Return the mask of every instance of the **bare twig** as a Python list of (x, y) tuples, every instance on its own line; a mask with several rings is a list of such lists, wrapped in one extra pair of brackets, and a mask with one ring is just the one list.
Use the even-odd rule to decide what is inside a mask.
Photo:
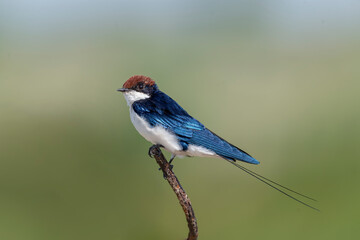
[(197, 240), (198, 236), (198, 231), (197, 222), (190, 200), (181, 185), (179, 181), (172, 170), (171, 166), (165, 158), (160, 149), (160, 145), (153, 145), (149, 150), (149, 155), (155, 157), (156, 161), (160, 167), (166, 179), (175, 193), (178, 199), (180, 204), (182, 207), (185, 214), (186, 218), (188, 224), (189, 232), (187, 240)]

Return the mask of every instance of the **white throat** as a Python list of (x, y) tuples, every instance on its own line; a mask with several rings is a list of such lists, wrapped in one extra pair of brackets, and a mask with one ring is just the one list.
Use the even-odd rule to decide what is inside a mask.
[(150, 95), (133, 90), (129, 90), (131, 91), (125, 92), (123, 94), (126, 100), (129, 107), (136, 101), (145, 99), (150, 98)]

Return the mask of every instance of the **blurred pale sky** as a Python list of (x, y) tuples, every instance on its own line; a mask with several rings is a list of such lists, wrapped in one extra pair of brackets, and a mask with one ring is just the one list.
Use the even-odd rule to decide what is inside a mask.
[(165, 30), (172, 33), (186, 31), (206, 31), (207, 27), (215, 24), (233, 31), (232, 24), (241, 30), (241, 26), (253, 26), (253, 32), (259, 29), (271, 29), (270, 35), (275, 38), (292, 40), (301, 37), (339, 38), (343, 34), (360, 34), (354, 30), (360, 28), (360, 1), (351, 0), (343, 1), (263, 1), (183, 1), (170, 1), (162, 0), (148, 1), (144, 0), (132, 1), (74, 1), (36, 0), (32, 1), (22, 0), (2, 0), (0, 4), (0, 26), (10, 38), (22, 33), (27, 34), (61, 33), (65, 29), (74, 31), (87, 29), (104, 28), (116, 29), (119, 31), (132, 29), (132, 31), (150, 31), (154, 34)]

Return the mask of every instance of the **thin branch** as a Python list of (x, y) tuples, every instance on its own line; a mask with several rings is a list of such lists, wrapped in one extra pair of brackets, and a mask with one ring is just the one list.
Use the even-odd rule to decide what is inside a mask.
[(149, 150), (149, 155), (155, 158), (162, 171), (165, 178), (168, 182), (175, 193), (183, 210), (185, 214), (186, 218), (188, 224), (189, 232), (187, 240), (197, 240), (198, 236), (198, 229), (197, 222), (190, 200), (181, 185), (179, 181), (172, 170), (172, 168), (162, 153), (159, 145), (153, 145)]

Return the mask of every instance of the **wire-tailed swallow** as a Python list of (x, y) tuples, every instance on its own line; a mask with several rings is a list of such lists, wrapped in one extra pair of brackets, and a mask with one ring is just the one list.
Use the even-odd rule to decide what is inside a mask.
[(154, 144), (160, 145), (173, 154), (171, 160), (176, 156), (218, 157), (233, 161), (239, 160), (247, 163), (256, 164), (260, 163), (244, 151), (228, 142), (214, 133), (197, 120), (191, 116), (175, 101), (163, 92), (159, 90), (155, 82), (149, 77), (139, 75), (135, 75), (127, 80), (119, 91), (123, 93), (129, 107), (131, 120), (138, 132), (147, 140)]

